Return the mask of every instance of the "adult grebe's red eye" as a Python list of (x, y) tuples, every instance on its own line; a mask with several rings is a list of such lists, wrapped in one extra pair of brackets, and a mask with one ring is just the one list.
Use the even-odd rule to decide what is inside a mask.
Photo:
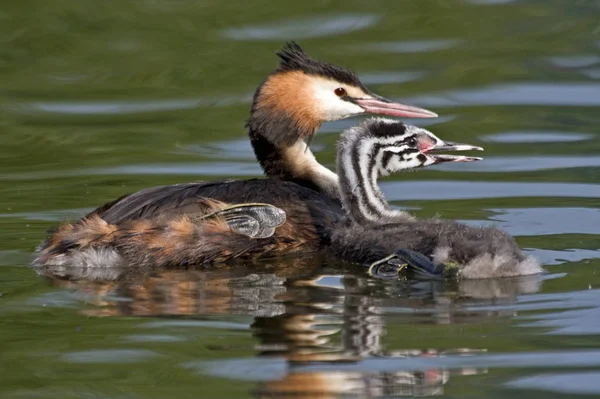
[(335, 89), (334, 92), (338, 97), (342, 97), (346, 95), (347, 94), (346, 90), (342, 87), (339, 87)]

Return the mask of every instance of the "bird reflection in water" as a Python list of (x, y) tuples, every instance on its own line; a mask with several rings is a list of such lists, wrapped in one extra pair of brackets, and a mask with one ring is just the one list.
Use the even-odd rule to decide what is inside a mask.
[[(512, 317), (514, 313), (508, 310), (485, 310), (481, 305), (513, 303), (519, 294), (538, 292), (541, 279), (533, 277), (516, 279), (452, 281), (431, 281), (385, 280), (368, 277), (351, 266), (328, 264), (315, 256), (253, 265), (211, 269), (163, 270), (138, 272), (134, 270), (48, 269), (38, 270), (55, 286), (79, 292), (91, 306), (82, 311), (91, 316), (160, 316), (164, 317), (226, 315), (249, 315), (255, 317), (251, 327), (257, 342), (257, 356), (264, 358), (285, 359), (287, 365), (284, 377), (276, 380), (258, 382), (254, 394), (260, 398), (275, 398), (293, 396), (297, 398), (333, 398), (350, 395), (361, 397), (428, 396), (440, 395), (451, 375), (471, 375), (485, 373), (486, 369), (467, 368), (375, 371), (371, 372), (336, 370), (335, 364), (355, 364), (363, 359), (388, 358), (434, 357), (451, 354), (472, 355), (485, 350), (481, 348), (459, 348), (447, 351), (432, 349), (385, 349), (386, 315), (390, 308), (403, 311), (393, 312), (395, 331), (400, 330), (402, 324), (455, 324), (477, 322), (492, 317)], [(310, 364), (331, 365), (328, 370), (311, 371), (303, 367)]]

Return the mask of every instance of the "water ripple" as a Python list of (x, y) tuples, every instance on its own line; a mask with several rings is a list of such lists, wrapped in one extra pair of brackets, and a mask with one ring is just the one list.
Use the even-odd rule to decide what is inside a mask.
[(588, 350), (586, 351), (564, 351), (542, 352), (489, 354), (465, 356), (455, 355), (434, 358), (420, 357), (398, 358), (370, 358), (362, 360), (356, 364), (330, 366), (325, 364), (317, 365), (299, 366), (299, 369), (306, 371), (328, 370), (334, 368), (340, 371), (376, 371), (422, 369), (427, 369), (433, 367), (456, 368), (461, 367), (516, 367), (520, 368), (531, 367), (549, 368), (560, 367), (583, 367), (600, 366), (600, 350)]
[(93, 350), (67, 353), (61, 356), (62, 360), (71, 363), (132, 363), (143, 362), (161, 355), (149, 350), (118, 349), (110, 350), (105, 349), (101, 350)]
[[(446, 369), (477, 367), (516, 367), (520, 368), (533, 367), (545, 368), (564, 367), (585, 367), (600, 366), (600, 351), (596, 350), (577, 351), (533, 352), (528, 353), (516, 352), (512, 353), (473, 355), (446, 355), (442, 357), (395, 357), (385, 356), (373, 358), (367, 358), (357, 362), (348, 364), (326, 364), (296, 365), (296, 372), (309, 372), (326, 371), (367, 373), (424, 370), (435, 368), (448, 368)], [(253, 381), (265, 381), (283, 378), (287, 372), (287, 363), (282, 359), (230, 359), (218, 361), (200, 361), (185, 363), (184, 367), (194, 369), (203, 374), (224, 378), (232, 378)]]
[(348, 33), (365, 29), (377, 23), (380, 19), (378, 15), (360, 14), (335, 14), (337, 15), (318, 16), (288, 19), (267, 24), (225, 29), (222, 33), (223, 36), (230, 39), (247, 41), (248, 40), (281, 40), (287, 38), (300, 39), (304, 39), (336, 35)]
[(581, 73), (590, 78), (595, 79), (600, 79), (600, 68), (588, 68), (590, 69), (582, 70)]
[(152, 328), (184, 327), (189, 328), (205, 328), (235, 330), (248, 330), (249, 326), (244, 324), (231, 322), (222, 321), (200, 320), (166, 320), (164, 321), (157, 321), (144, 324), (143, 327)]
[(494, 198), (531, 197), (559, 197), (582, 198), (600, 198), (600, 185), (575, 183), (552, 183), (530, 182), (501, 182), (437, 181), (428, 181), (402, 182), (383, 182), (381, 186), (388, 200), (443, 200)]
[(544, 331), (544, 335), (595, 335), (600, 334), (600, 306), (598, 306), (600, 295), (600, 290), (596, 289), (590, 289), (583, 291), (578, 291), (561, 294), (554, 306), (552, 312), (533, 314), (520, 317), (520, 321), (525, 321), (518, 324), (522, 327), (529, 327), (542, 328), (546, 330), (553, 328), (549, 331)]
[(506, 132), (481, 136), (481, 140), (490, 142), (503, 143), (543, 143), (566, 142), (572, 142), (588, 140), (594, 137), (593, 134), (569, 132), (553, 131), (514, 131)]
[(494, 85), (477, 89), (451, 91), (416, 97), (410, 99), (396, 100), (430, 107), (471, 106), (504, 105), (513, 105), (564, 106), (579, 106), (583, 107), (600, 106), (600, 84), (588, 83), (533, 83), (523, 82), (514, 84)]
[(36, 101), (14, 105), (7, 106), (6, 108), (14, 112), (29, 114), (89, 115), (119, 115), (186, 110), (202, 107), (223, 107), (240, 104), (248, 104), (252, 99), (252, 95), (234, 95), (230, 96), (184, 99), (152, 100), (133, 100), (95, 101)]
[(129, 342), (146, 343), (150, 342), (151, 343), (156, 343), (177, 342), (181, 342), (186, 340), (185, 338), (171, 335), (160, 335), (140, 334), (127, 336), (123, 339)]
[(49, 178), (57, 178), (83, 176), (126, 175), (193, 175), (216, 176), (258, 176), (262, 174), (261, 168), (257, 165), (253, 163), (219, 162), (213, 163), (183, 163), (161, 164), (149, 164), (127, 165), (113, 167), (72, 170), (41, 171), (20, 173), (4, 174), (0, 174), (0, 180), (33, 180)]
[(49, 221), (60, 221), (71, 218), (78, 218), (88, 213), (94, 209), (92, 208), (73, 208), (75, 209), (52, 210), (32, 212), (25, 212), (3, 213), (0, 214), (0, 218), (21, 218), (26, 220)]
[(469, 3), (477, 5), (490, 5), (507, 4), (515, 2), (517, 0), (467, 0)]
[(429, 52), (447, 49), (458, 46), (463, 41), (455, 39), (431, 39), (429, 40), (417, 40), (403, 41), (381, 42), (363, 44), (355, 46), (364, 51), (371, 51), (387, 53), (414, 53)]
[(554, 65), (558, 67), (565, 68), (582, 68), (592, 66), (600, 62), (600, 57), (593, 55), (578, 55), (574, 56), (564, 56), (550, 57), (548, 60)]
[(252, 358), (254, 359), (230, 359), (222, 361), (194, 361), (183, 364), (184, 368), (192, 369), (201, 374), (225, 378), (234, 378), (238, 380), (259, 381), (273, 381), (281, 379), (286, 376), (288, 364), (285, 360), (276, 358), (270, 359)]
[(580, 156), (531, 156), (493, 157), (485, 157), (483, 161), (464, 164), (453, 164), (451, 163), (435, 166), (436, 169), (445, 170), (450, 170), (456, 172), (513, 172), (536, 171), (559, 169), (600, 167), (600, 156)]
[(373, 72), (371, 73), (361, 74), (360, 77), (361, 82), (366, 85), (393, 84), (405, 83), (406, 82), (418, 80), (424, 76), (424, 72)]
[(234, 140), (219, 142), (212, 142), (209, 144), (204, 144), (177, 145), (175, 153), (180, 154), (190, 154), (201, 155), (207, 157), (221, 159), (232, 159), (253, 161), (256, 159), (250, 143), (247, 139), (237, 139), (239, 140)]
[[(524, 235), (534, 236), (561, 234), (598, 234), (598, 226), (600, 226), (600, 209), (582, 208), (520, 208), (516, 209), (489, 209), (497, 214), (490, 218), (500, 227), (507, 230), (513, 235), (519, 236)], [(490, 221), (469, 221), (469, 223), (485, 225)]]
[(580, 262), (584, 260), (600, 258), (600, 250), (589, 250), (569, 248), (571, 249), (559, 250), (537, 249), (531, 249), (529, 252), (544, 265), (558, 265), (568, 263)]
[(87, 171), (81, 171), (85, 174), (96, 175), (126, 175), (130, 174), (135, 175), (194, 175), (217, 176), (229, 176), (233, 175), (250, 176), (262, 175), (262, 171), (259, 165), (243, 163), (222, 162), (224, 163), (196, 163), (174, 164), (165, 164), (131, 165), (109, 168), (91, 169)]
[(12, 266), (26, 264), (31, 260), (31, 255), (30, 253), (18, 250), (0, 250), (0, 266)]
[[(598, 320), (600, 319), (600, 308), (597, 307), (589, 309), (571, 310), (546, 316), (541, 320), (529, 323), (520, 324), (524, 327), (540, 327), (544, 328), (553, 327), (553, 330), (544, 334), (551, 335), (596, 335), (600, 334), (600, 324)], [(596, 301), (599, 295), (596, 295)]]
[(574, 373), (550, 373), (515, 379), (505, 385), (510, 388), (521, 389), (549, 391), (562, 393), (570, 395), (573, 394), (587, 394), (589, 395), (600, 394), (600, 372), (586, 371)]

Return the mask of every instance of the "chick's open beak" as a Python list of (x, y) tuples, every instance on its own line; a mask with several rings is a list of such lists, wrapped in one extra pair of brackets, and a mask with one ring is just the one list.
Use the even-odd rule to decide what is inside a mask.
[(483, 151), (482, 147), (467, 144), (444, 141), (428, 149), (423, 151), (427, 156), (434, 159), (435, 163), (452, 162), (470, 162), (482, 160), (483, 158), (479, 157), (463, 156), (456, 155), (440, 154), (440, 152), (459, 151), (471, 151), (469, 150)]

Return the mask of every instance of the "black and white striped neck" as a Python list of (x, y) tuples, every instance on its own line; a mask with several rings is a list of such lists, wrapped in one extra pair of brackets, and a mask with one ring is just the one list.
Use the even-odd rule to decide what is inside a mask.
[(391, 209), (383, 194), (377, 184), (378, 176), (387, 175), (386, 166), (388, 153), (381, 150), (398, 140), (397, 136), (384, 137), (369, 135), (366, 125), (361, 125), (345, 132), (338, 146), (337, 166), (342, 204), (351, 220), (358, 224), (380, 224), (414, 220), (414, 217), (406, 212)]

